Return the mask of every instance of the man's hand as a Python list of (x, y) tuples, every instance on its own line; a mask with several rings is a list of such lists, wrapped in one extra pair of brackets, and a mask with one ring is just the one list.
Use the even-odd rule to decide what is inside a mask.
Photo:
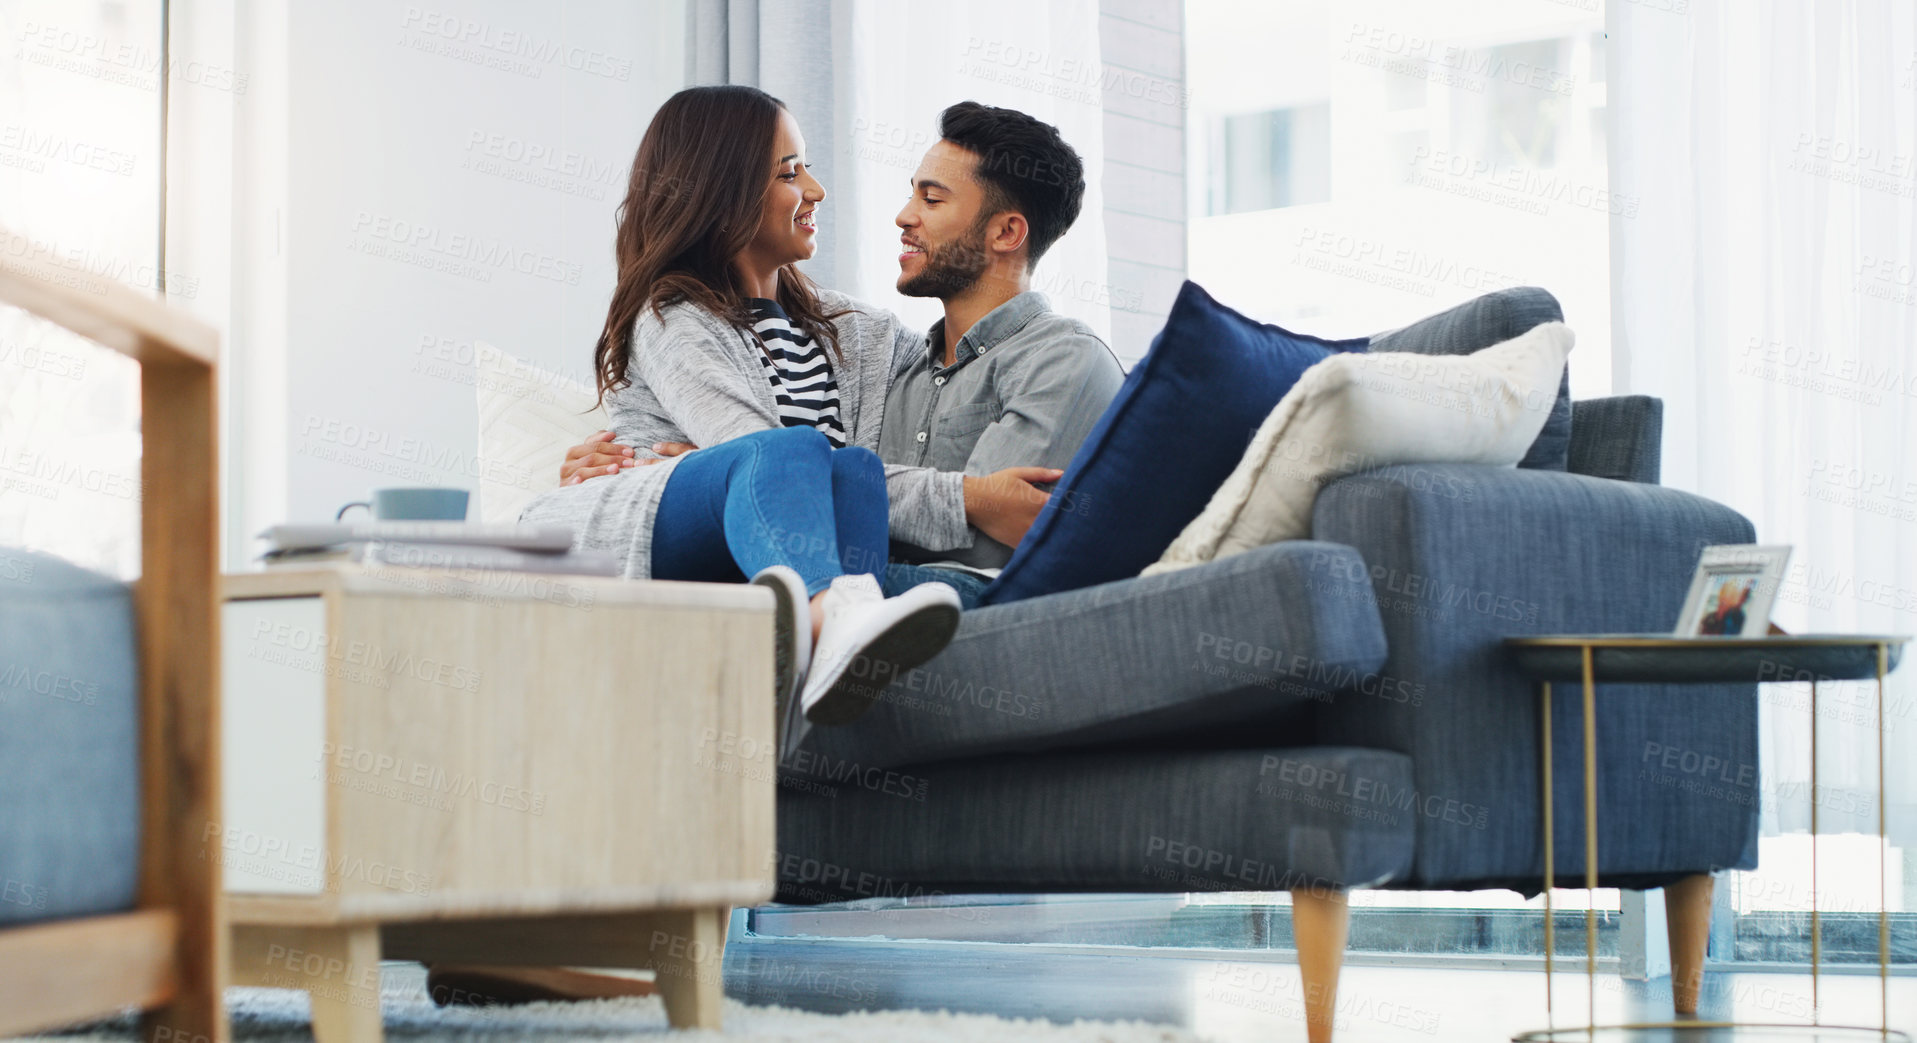
[(1008, 546), (1017, 547), (1051, 494), (1037, 488), (1035, 483), (1056, 482), (1063, 474), (1061, 470), (1038, 467), (1010, 467), (982, 477), (964, 476), (963, 483), (967, 521), (993, 539)]
[(637, 458), (631, 448), (612, 441), (613, 432), (601, 430), (588, 437), (584, 442), (569, 449), (561, 466), (560, 485), (574, 485), (591, 478), (616, 473), (625, 469), (653, 464), (695, 450), (697, 446), (678, 442), (657, 443), (651, 448), (659, 455), (655, 458)]

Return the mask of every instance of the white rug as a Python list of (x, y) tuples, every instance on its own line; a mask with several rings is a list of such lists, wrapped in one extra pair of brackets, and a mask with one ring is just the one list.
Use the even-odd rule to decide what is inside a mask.
[[(517, 1043), (521, 1041), (605, 1041), (654, 1039), (690, 1043), (712, 1040), (827, 1043), (1134, 1043), (1202, 1043), (1204, 1038), (1173, 1027), (1135, 1022), (1078, 1022), (1068, 1025), (979, 1015), (906, 1011), (830, 1015), (726, 1001), (724, 1031), (672, 1031), (657, 997), (488, 1008), (436, 1008), (424, 992), (424, 976), (389, 967), (381, 1006), (386, 1038), (431, 1043)], [(235, 988), (227, 992), (234, 1040), (264, 1043), (312, 1040), (307, 996), (291, 990)], [(126, 1043), (135, 1039), (134, 1020), (130, 1017), (44, 1038), (57, 1043)]]

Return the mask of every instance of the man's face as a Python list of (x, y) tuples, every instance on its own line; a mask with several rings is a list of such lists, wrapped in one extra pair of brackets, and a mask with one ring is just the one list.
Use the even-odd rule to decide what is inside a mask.
[(985, 191), (975, 177), (978, 155), (942, 139), (929, 149), (912, 179), (912, 196), (894, 220), (902, 230), (898, 291), (905, 295), (946, 299), (970, 289), (987, 269), (986, 223), (993, 215), (985, 212)]

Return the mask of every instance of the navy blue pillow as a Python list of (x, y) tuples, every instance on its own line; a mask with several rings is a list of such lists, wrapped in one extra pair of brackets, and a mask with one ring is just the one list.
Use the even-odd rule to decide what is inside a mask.
[(1200, 513), (1243, 456), (1255, 431), (1308, 367), (1336, 352), (1365, 350), (1369, 339), (1330, 341), (1256, 322), (1216, 302), (1198, 285), (1187, 280), (1146, 357), (1132, 369), (1119, 392), (1070, 463), (1050, 499), (996, 581), (981, 595), (981, 605), (1002, 603), (1133, 577), (1160, 557), (1175, 537)]

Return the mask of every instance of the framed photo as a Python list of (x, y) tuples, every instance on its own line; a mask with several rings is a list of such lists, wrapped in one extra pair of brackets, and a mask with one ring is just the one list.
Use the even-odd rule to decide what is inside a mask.
[(1674, 636), (1762, 637), (1768, 633), (1770, 610), (1784, 575), (1791, 548), (1787, 546), (1741, 545), (1718, 545), (1705, 548), (1695, 573)]

